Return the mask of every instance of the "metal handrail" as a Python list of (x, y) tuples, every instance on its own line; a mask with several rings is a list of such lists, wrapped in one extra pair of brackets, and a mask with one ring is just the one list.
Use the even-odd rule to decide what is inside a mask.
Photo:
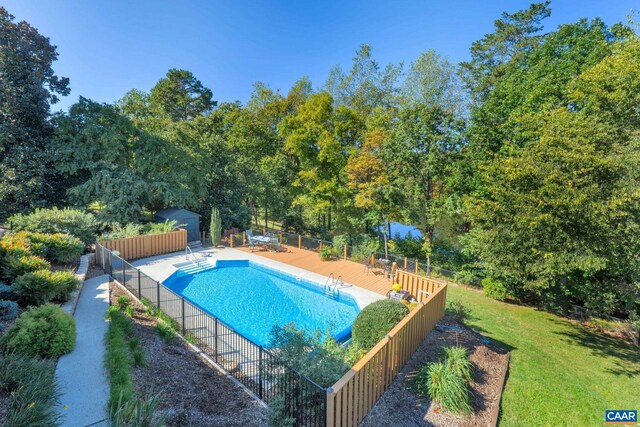
[[(199, 266), (200, 264), (200, 260), (196, 260), (196, 258), (192, 250), (188, 244), (185, 249), (185, 259), (190, 260), (194, 265)], [(189, 256), (190, 254), (191, 258)]]

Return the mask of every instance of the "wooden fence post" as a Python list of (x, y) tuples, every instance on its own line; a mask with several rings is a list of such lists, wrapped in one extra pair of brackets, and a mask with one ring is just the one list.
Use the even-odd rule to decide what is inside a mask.
[(393, 285), (398, 269), (398, 267), (397, 262), (393, 262), (391, 266), (391, 271), (390, 280)]
[(344, 255), (343, 257), (345, 261), (347, 258), (347, 246), (349, 245), (345, 244), (344, 247)]
[(416, 258), (415, 267), (415, 274), (419, 274), (419, 262)]
[(281, 230), (279, 233), (279, 243), (282, 244), (282, 238), (283, 234)]
[(232, 234), (230, 234), (230, 247), (233, 248), (234, 248), (234, 235)]
[(406, 270), (408, 266), (408, 260), (406, 256), (404, 259), (404, 269)]
[(319, 243), (319, 250), (322, 251), (323, 247), (323, 243), (322, 239)]
[(298, 235), (298, 248), (301, 249), (302, 247), (302, 236), (300, 235)]
[(245, 246), (246, 244), (246, 231), (242, 233), (242, 245)]

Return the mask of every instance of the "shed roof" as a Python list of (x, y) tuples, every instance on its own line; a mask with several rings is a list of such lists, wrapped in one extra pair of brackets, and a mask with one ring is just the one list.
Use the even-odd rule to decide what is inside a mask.
[(171, 208), (166, 208), (156, 212), (156, 216), (164, 218), (173, 218), (180, 217), (178, 218), (193, 216), (193, 215), (200, 216), (200, 215), (194, 212), (185, 209), (174, 207), (169, 207)]

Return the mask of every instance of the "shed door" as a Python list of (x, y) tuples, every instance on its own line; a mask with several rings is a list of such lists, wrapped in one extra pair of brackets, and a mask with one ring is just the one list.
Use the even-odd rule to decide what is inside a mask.
[(198, 225), (196, 219), (192, 217), (193, 218), (186, 218), (182, 221), (185, 225), (185, 227), (183, 227), (187, 230), (188, 236), (188, 242), (191, 242), (199, 240), (198, 233)]

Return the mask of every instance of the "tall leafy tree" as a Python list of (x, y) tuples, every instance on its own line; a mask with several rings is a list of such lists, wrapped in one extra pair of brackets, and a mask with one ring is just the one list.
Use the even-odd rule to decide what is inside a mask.
[(69, 191), (70, 199), (84, 205), (97, 201), (103, 208), (100, 213), (102, 220), (122, 223), (138, 221), (144, 209), (154, 211), (169, 205), (192, 206), (193, 198), (188, 171), (191, 163), (187, 152), (172, 144), (137, 127), (115, 107), (81, 98), (79, 102), (71, 107), (68, 115), (57, 118), (55, 148), (57, 169), (76, 183)]
[(286, 116), (279, 126), (279, 131), (285, 139), (285, 149), (288, 154), (294, 156), (299, 167), (299, 171), (293, 185), (300, 190), (293, 202), (313, 215), (319, 216), (322, 220), (322, 226), (325, 230), (332, 228), (332, 222), (343, 220), (341, 213), (348, 202), (348, 195), (345, 172), (346, 162), (353, 148), (359, 143), (362, 133), (363, 123), (357, 112), (344, 106), (334, 109), (331, 94), (324, 92), (310, 95), (304, 104), (299, 107), (295, 115)]
[(640, 305), (640, 269), (637, 255), (640, 249), (640, 155), (640, 121), (638, 117), (640, 64), (640, 44), (634, 35), (628, 40), (613, 45), (611, 54), (583, 72), (564, 87), (568, 103), (550, 106), (522, 117), (520, 131), (530, 142), (522, 148), (513, 143), (505, 145), (501, 159), (489, 163), (482, 174), (487, 186), (467, 202), (468, 213), (474, 225), (470, 235), (470, 246), (483, 261), (491, 277), (503, 286), (515, 297), (537, 299), (553, 307), (566, 307), (569, 303), (584, 304), (595, 313), (608, 313), (637, 310)]
[(52, 182), (59, 181), (54, 174), (49, 154), (49, 144), (52, 128), (49, 122), (50, 106), (58, 101), (58, 95), (69, 95), (69, 79), (56, 76), (51, 66), (58, 56), (56, 48), (49, 40), (26, 22), (16, 22), (6, 9), (0, 6), (0, 218), (4, 218), (12, 213), (24, 211), (56, 202), (56, 186)]
[(216, 103), (212, 98), (212, 91), (204, 86), (192, 73), (186, 70), (170, 69), (167, 73), (152, 89), (149, 95), (149, 103), (152, 111), (158, 114), (166, 115), (172, 120), (176, 121), (181, 120), (190, 120), (205, 114), (215, 107)]
[(459, 76), (459, 71), (453, 64), (432, 49), (421, 54), (410, 66), (400, 88), (400, 105), (411, 105), (422, 104), (428, 107), (439, 107), (445, 110), (451, 111), (460, 116), (467, 115), (468, 103), (467, 96), (464, 90), (462, 82)]
[(351, 69), (345, 73), (339, 65), (331, 70), (326, 85), (327, 91), (331, 94), (336, 105), (344, 105), (355, 110), (364, 117), (368, 116), (376, 107), (390, 107), (395, 104), (397, 93), (397, 83), (402, 69), (401, 65), (388, 64), (384, 69), (373, 59), (371, 46), (363, 43), (357, 51)]
[(390, 143), (386, 147), (386, 156), (392, 165), (395, 181), (404, 196), (402, 203), (404, 218), (422, 232), (425, 239), (424, 249), (428, 259), (432, 253), (435, 234), (435, 226), (445, 211), (454, 162), (460, 151), (462, 124), (451, 111), (444, 110), (440, 107), (428, 107), (422, 103), (402, 108), (399, 112)]

